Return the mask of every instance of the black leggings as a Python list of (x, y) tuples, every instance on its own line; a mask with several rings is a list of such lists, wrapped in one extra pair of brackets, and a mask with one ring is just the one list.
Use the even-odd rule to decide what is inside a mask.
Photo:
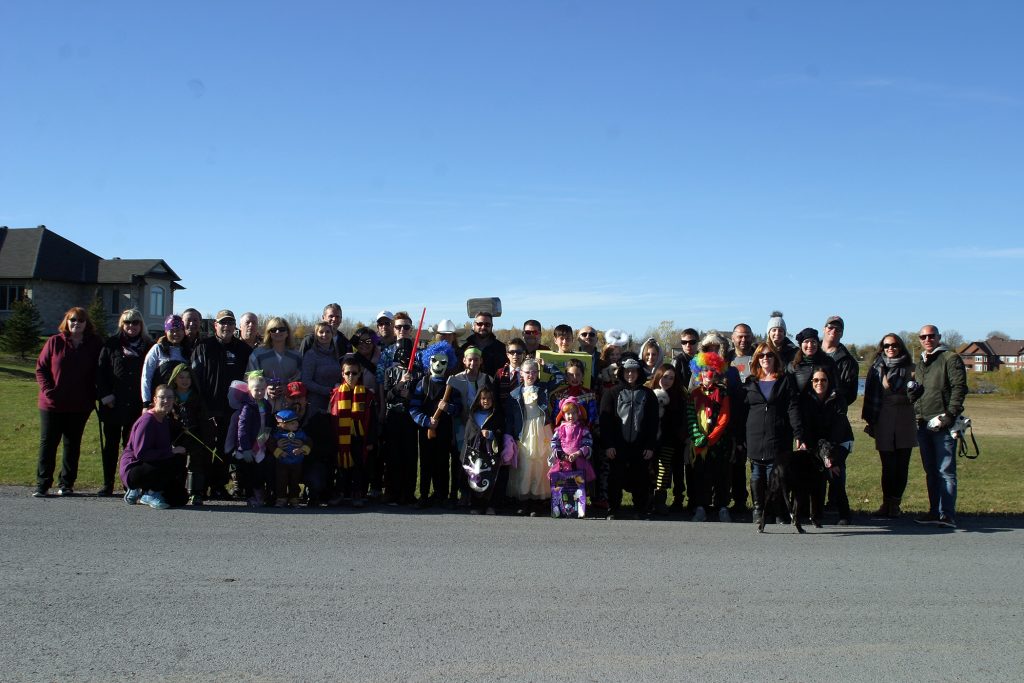
[(881, 481), (882, 492), (884, 498), (901, 499), (907, 485), (910, 459), (912, 448), (891, 451), (879, 451), (882, 466)]

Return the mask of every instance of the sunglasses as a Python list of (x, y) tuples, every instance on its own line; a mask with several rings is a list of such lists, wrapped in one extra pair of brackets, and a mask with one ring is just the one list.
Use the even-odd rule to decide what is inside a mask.
[(581, 332), (578, 336), (585, 337), (594, 337), (596, 336), (596, 332)]
[(523, 336), (537, 336), (541, 334), (540, 331), (534, 330), (524, 330), (523, 334), (525, 335)]
[(689, 339), (687, 340), (681, 340), (681, 345), (692, 345), (697, 344), (697, 340), (695, 339)]
[(938, 333), (929, 333), (927, 334), (920, 334), (919, 337), (920, 340), (934, 339), (938, 337)]
[(523, 355), (525, 351), (521, 350), (517, 350), (519, 349), (513, 350), (511, 349), (507, 351), (508, 356), (509, 355)]
[(271, 333), (283, 333), (288, 331), (287, 328), (281, 327), (275, 327), (270, 330)]
[(479, 322), (479, 321), (474, 323), (476, 327), (481, 327), (488, 328), (493, 327), (493, 324), (489, 322)]
[(139, 320), (124, 320), (121, 324), (128, 326), (141, 325), (143, 321)]
[(394, 327), (397, 330), (407, 330), (411, 329), (411, 324), (395, 324)]
[(883, 345), (883, 349), (900, 349), (899, 344), (895, 343), (884, 343)]

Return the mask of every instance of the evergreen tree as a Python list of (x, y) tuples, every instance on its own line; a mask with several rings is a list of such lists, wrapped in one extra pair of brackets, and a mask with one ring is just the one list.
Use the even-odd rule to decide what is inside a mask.
[(107, 314), (102, 302), (98, 296), (92, 302), (87, 310), (87, 314), (92, 323), (96, 333), (102, 339), (107, 338)]
[(12, 304), (12, 313), (5, 323), (3, 333), (0, 337), (0, 346), (7, 352), (20, 354), (21, 358), (25, 360), (27, 352), (34, 352), (38, 350), (40, 344), (39, 339), (41, 332), (42, 322), (37, 308), (31, 299), (24, 297)]

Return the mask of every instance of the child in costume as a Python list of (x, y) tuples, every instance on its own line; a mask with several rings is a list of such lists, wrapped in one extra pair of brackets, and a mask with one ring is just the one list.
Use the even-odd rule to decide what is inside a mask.
[(628, 489), (632, 494), (635, 513), (646, 514), (652, 482), (651, 472), (657, 440), (659, 413), (658, 401), (653, 391), (643, 385), (641, 363), (634, 353), (628, 352), (622, 356), (617, 372), (618, 384), (603, 393), (601, 401), (601, 435), (606, 458), (610, 461), (608, 488), (609, 519), (619, 516), (623, 489)]
[(551, 453), (548, 462), (550, 467), (549, 475), (559, 472), (578, 470), (583, 472), (585, 482), (592, 482), (597, 478), (590, 461), (593, 445), (591, 432), (587, 424), (587, 417), (582, 405), (575, 397), (568, 397), (562, 401), (560, 412), (550, 443)]
[(299, 503), (299, 489), (302, 478), (302, 468), (304, 459), (311, 451), (309, 437), (300, 428), (300, 419), (298, 414), (290, 409), (283, 409), (274, 414), (278, 425), (271, 435), (271, 451), (276, 460), (276, 507), (294, 506)]
[[(659, 420), (658, 443), (656, 456), (657, 466), (654, 499), (654, 512), (659, 515), (668, 514), (669, 510), (667, 503), (668, 489), (673, 483), (674, 473), (683, 471), (677, 465), (677, 461), (683, 459), (688, 427), (686, 408), (687, 398), (679, 381), (675, 369), (671, 364), (663, 363), (655, 372), (652, 378), (646, 385), (654, 391), (659, 403)], [(676, 482), (676, 499), (682, 496), (682, 487)], [(678, 506), (682, 507), (682, 501), (677, 499)]]
[(351, 353), (342, 359), (342, 382), (334, 391), (330, 399), (329, 410), (334, 419), (334, 432), (336, 436), (337, 451), (335, 485), (335, 495), (329, 502), (332, 506), (351, 501), (353, 507), (365, 507), (368, 455), (374, 448), (376, 424), (376, 395), (371, 389), (363, 384), (365, 373), (362, 363)]
[(239, 487), (251, 494), (247, 502), (252, 507), (261, 507), (265, 504), (266, 488), (274, 475), (272, 459), (267, 458), (265, 446), (270, 434), (271, 405), (264, 398), (267, 384), (259, 369), (246, 374), (246, 383), (236, 380), (231, 383), (228, 392), (229, 403), (234, 410), (231, 419), (225, 445), (225, 451), (233, 455)]
[[(437, 350), (428, 359), (429, 373), (417, 383), (409, 404), (409, 415), (419, 428), (418, 438), (420, 461), (420, 494), (419, 507), (424, 508), (443, 501), (447, 498), (450, 473), (450, 453), (453, 436), (453, 420), (461, 411), (459, 391), (447, 384), (448, 368), (454, 366), (445, 350)], [(429, 491), (433, 483), (433, 494)]]
[(414, 368), (412, 372), (408, 371), (409, 360), (412, 356), (413, 341), (403, 337), (396, 342), (391, 365), (385, 370), (382, 382), (384, 407), (384, 423), (382, 431), (382, 444), (385, 473), (385, 501), (390, 505), (410, 505), (415, 503), (415, 492), (417, 472), (417, 427), (410, 417), (409, 406), (411, 395), (420, 373)]
[(190, 369), (186, 364), (182, 363), (175, 367), (170, 376), (169, 385), (175, 392), (174, 418), (170, 425), (172, 444), (185, 447), (187, 455), (187, 477), (186, 484), (189, 494), (188, 504), (196, 506), (203, 506), (207, 483), (207, 475), (213, 455), (216, 436), (213, 424), (207, 414), (205, 406), (197, 390), (193, 388)]
[(497, 397), (495, 387), (488, 385), (480, 388), (470, 408), (464, 431), (464, 444), (461, 454), (461, 461), (471, 493), (472, 501), (476, 504), (470, 509), (471, 514), (479, 514), (480, 510), (485, 510), (488, 515), (497, 514), (492, 503), (497, 491), (503, 491), (508, 477), (508, 469), (504, 465), (502, 455), (505, 443), (504, 434), (504, 418), (497, 406)]
[(707, 517), (705, 508), (713, 505), (718, 509), (719, 521), (731, 522), (728, 506), (730, 498), (730, 457), (732, 448), (726, 437), (730, 418), (731, 404), (725, 381), (726, 362), (719, 354), (712, 351), (698, 353), (690, 362), (690, 368), (699, 384), (690, 391), (690, 401), (687, 405), (688, 423), (693, 449), (693, 480), (689, 495), (695, 506), (693, 521), (705, 521)]
[(517, 498), (520, 502), (519, 512), (525, 514), (528, 510), (532, 517), (539, 515), (542, 507), (539, 503), (550, 499), (550, 490), (547, 460), (552, 432), (550, 421), (548, 393), (564, 381), (564, 374), (553, 365), (544, 366), (552, 377), (545, 382), (538, 382), (539, 362), (528, 358), (520, 367), (522, 384), (511, 391), (509, 398), (509, 407), (506, 416), (508, 433), (515, 435), (518, 445), (518, 466), (509, 473), (509, 495)]

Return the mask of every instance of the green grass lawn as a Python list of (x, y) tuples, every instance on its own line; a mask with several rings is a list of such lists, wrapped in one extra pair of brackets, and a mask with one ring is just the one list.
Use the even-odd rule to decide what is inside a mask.
[[(1024, 449), (1020, 446), (1024, 432), (1024, 402), (993, 396), (971, 396), (967, 403), (967, 411), (973, 418), (982, 455), (976, 460), (958, 459), (959, 484), (958, 510), (967, 513), (1024, 513)], [(3, 356), (0, 364), (0, 484), (34, 486), (39, 433), (39, 421), (34, 365)], [(859, 400), (850, 410), (857, 441), (848, 462), (848, 489), (851, 505), (855, 510), (871, 511), (880, 504), (880, 463), (872, 442), (861, 430), (863, 424), (853, 417), (860, 414)], [(94, 414), (85, 428), (77, 489), (87, 492), (102, 483), (99, 446), (98, 424)], [(916, 449), (911, 461), (910, 478), (903, 506), (905, 510), (916, 511), (926, 509), (928, 499)], [(994, 425), (992, 431), (986, 433), (986, 424)]]

